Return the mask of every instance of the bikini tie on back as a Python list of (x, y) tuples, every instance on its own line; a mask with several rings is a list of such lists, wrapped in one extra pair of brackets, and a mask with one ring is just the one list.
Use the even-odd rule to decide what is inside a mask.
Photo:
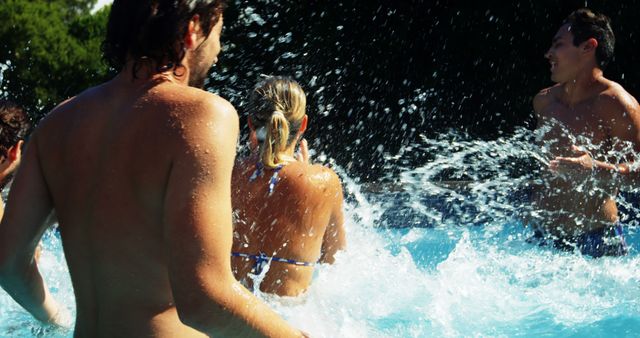
[[(274, 168), (274, 172), (269, 181), (269, 197), (273, 192), (276, 184), (279, 180), (278, 175), (279, 171), (283, 168), (283, 165), (278, 165), (278, 166)], [(252, 182), (259, 177), (261, 177), (264, 171), (264, 166), (261, 161), (256, 164), (256, 169), (250, 177), (248, 182)]]

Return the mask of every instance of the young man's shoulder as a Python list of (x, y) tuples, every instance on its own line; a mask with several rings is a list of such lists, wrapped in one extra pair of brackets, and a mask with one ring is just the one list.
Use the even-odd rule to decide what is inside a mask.
[(92, 87), (91, 87), (78, 94), (63, 101), (55, 107), (43, 118), (42, 122), (64, 118), (68, 115), (81, 110), (82, 106), (85, 106), (97, 98), (104, 97), (103, 93), (106, 88), (106, 83)]
[(603, 89), (597, 95), (593, 103), (593, 111), (600, 120), (608, 124), (610, 128), (622, 127), (626, 128), (630, 124), (636, 124), (640, 123), (640, 107), (636, 99), (619, 84), (613, 81), (604, 79), (603, 82)]
[(604, 111), (622, 113), (639, 113), (640, 107), (636, 99), (619, 84), (613, 81), (607, 80), (605, 89), (599, 94), (597, 102), (602, 107)]
[(183, 107), (184, 111), (185, 117), (202, 117), (202, 115), (208, 115), (213, 118), (228, 118), (237, 116), (235, 108), (230, 102), (216, 94), (197, 88), (180, 85), (174, 85), (166, 89), (171, 94), (164, 96), (170, 106)]
[[(166, 129), (167, 142), (172, 149), (178, 153), (182, 152), (186, 149), (199, 149), (204, 151), (201, 155), (210, 158), (212, 162), (215, 156), (235, 155), (235, 150), (231, 153), (226, 153), (231, 143), (235, 147), (239, 130), (239, 120), (236, 110), (228, 101), (217, 95), (198, 89), (185, 86), (178, 96), (167, 98), (172, 101), (167, 103), (170, 107), (166, 112), (165, 117), (160, 119)], [(220, 149), (227, 149), (220, 153)]]
[(636, 99), (619, 84), (613, 81), (605, 80), (605, 89), (599, 93), (595, 105), (595, 111), (599, 119), (605, 124), (611, 135), (624, 140), (637, 142), (640, 130), (640, 107)]
[(47, 131), (57, 131), (63, 129), (67, 124), (77, 120), (75, 114), (81, 110), (77, 108), (82, 104), (79, 102), (82, 98), (82, 94), (78, 95), (65, 100), (59, 104), (46, 114), (37, 124), (37, 126), (32, 135), (47, 133)]
[(545, 88), (541, 90), (534, 96), (533, 101), (533, 106), (536, 113), (542, 114), (549, 105), (553, 103), (561, 90), (561, 85), (559, 84), (551, 87)]

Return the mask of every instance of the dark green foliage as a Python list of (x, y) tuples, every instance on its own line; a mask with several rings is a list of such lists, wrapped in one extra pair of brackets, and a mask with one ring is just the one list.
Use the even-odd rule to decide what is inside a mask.
[(100, 46), (104, 35), (109, 9), (103, 9), (92, 15), (89, 10), (94, 4), (95, 0), (59, 0), (55, 1), (35, 0), (3, 0), (0, 6), (0, 64), (9, 65), (3, 75), (2, 94), (27, 109), (33, 118), (38, 119), (56, 105), (83, 90), (104, 80), (108, 70), (101, 58)]
[(77, 13), (87, 13), (94, 7), (97, 2), (97, 0), (60, 0), (57, 2), (63, 3), (69, 10), (74, 11)]

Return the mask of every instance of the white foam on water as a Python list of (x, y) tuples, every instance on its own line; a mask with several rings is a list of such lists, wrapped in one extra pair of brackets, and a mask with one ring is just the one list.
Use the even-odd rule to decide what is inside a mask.
[(389, 337), (390, 331), (397, 330), (394, 326), (416, 321), (415, 316), (409, 313), (424, 313), (423, 305), (427, 303), (423, 274), (415, 264), (409, 252), (405, 248), (395, 255), (386, 247), (387, 243), (380, 233), (349, 223), (349, 248), (344, 252), (339, 253), (335, 264), (320, 266), (313, 283), (304, 298), (304, 304), (285, 306), (279, 301), (269, 302), (293, 324), (310, 333), (315, 337)]
[[(304, 297), (295, 301), (266, 297), (266, 301), (294, 325), (308, 332), (314, 337), (389, 337), (534, 336), (543, 334), (558, 336), (620, 316), (640, 318), (640, 258), (636, 256), (594, 259), (524, 243), (517, 238), (511, 241), (517, 244), (496, 245), (496, 241), (487, 239), (485, 230), (480, 228), (388, 230), (379, 230), (352, 220), (359, 211), (356, 207), (347, 223), (349, 244), (347, 250), (338, 254), (336, 265), (319, 265), (313, 284)], [(57, 298), (73, 311), (74, 299), (59, 239), (48, 234), (40, 262), (44, 276)], [(54, 332), (42, 327), (4, 293), (0, 294), (0, 336), (31, 336), (38, 335), (64, 337), (72, 336), (70, 332)], [(453, 249), (442, 257), (429, 251), (444, 239), (453, 240)], [(441, 260), (436, 263), (416, 260), (417, 252), (427, 251), (426, 260)]]
[[(67, 266), (62, 250), (61, 241), (54, 234), (53, 230), (48, 230), (43, 237), (42, 246), (42, 250), (38, 265), (41, 273), (49, 288), (57, 301), (64, 306), (75, 316), (75, 299)], [(14, 301), (4, 290), (0, 289), (0, 337), (72, 337), (73, 333), (69, 330), (56, 328), (51, 326), (43, 325), (37, 321), (27, 312)]]

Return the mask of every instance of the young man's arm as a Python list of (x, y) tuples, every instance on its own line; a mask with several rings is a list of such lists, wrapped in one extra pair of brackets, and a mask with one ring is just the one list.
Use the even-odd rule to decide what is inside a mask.
[(331, 196), (326, 196), (332, 200), (332, 207), (330, 221), (324, 233), (321, 254), (320, 262), (332, 264), (335, 260), (334, 256), (338, 251), (346, 248), (346, 232), (344, 226), (343, 197), (343, 192), (340, 180), (336, 174), (332, 172), (330, 185), (332, 189), (329, 189)]
[(169, 262), (169, 276), (179, 317), (184, 323), (212, 336), (241, 336), (300, 337), (303, 333), (294, 329), (234, 279), (231, 269), (230, 258), (232, 239), (231, 177), (238, 134), (238, 118), (234, 109), (228, 102), (218, 98), (209, 98), (202, 108), (207, 113), (185, 118), (183, 129), (176, 130), (175, 141), (175, 148), (171, 150), (174, 157), (165, 197), (164, 230)]
[(0, 284), (17, 302), (39, 320), (61, 325), (68, 325), (67, 311), (54, 301), (39, 272), (34, 256), (40, 239), (48, 225), (45, 221), (52, 211), (52, 201), (40, 165), (38, 153), (37, 134), (35, 134), (28, 147), (20, 169), (18, 171), (10, 191), (8, 207), (0, 225)]
[[(626, 93), (614, 98), (618, 113), (611, 120), (611, 137), (618, 141), (629, 142), (634, 153), (640, 152), (640, 107), (635, 99), (629, 94)], [(596, 165), (599, 169), (614, 173), (620, 179), (623, 186), (634, 186), (640, 183), (640, 173), (637, 167), (638, 163), (634, 163), (632, 158), (627, 157), (622, 163), (612, 164), (596, 161)], [(615, 151), (620, 152), (625, 151), (620, 147), (616, 147)]]

